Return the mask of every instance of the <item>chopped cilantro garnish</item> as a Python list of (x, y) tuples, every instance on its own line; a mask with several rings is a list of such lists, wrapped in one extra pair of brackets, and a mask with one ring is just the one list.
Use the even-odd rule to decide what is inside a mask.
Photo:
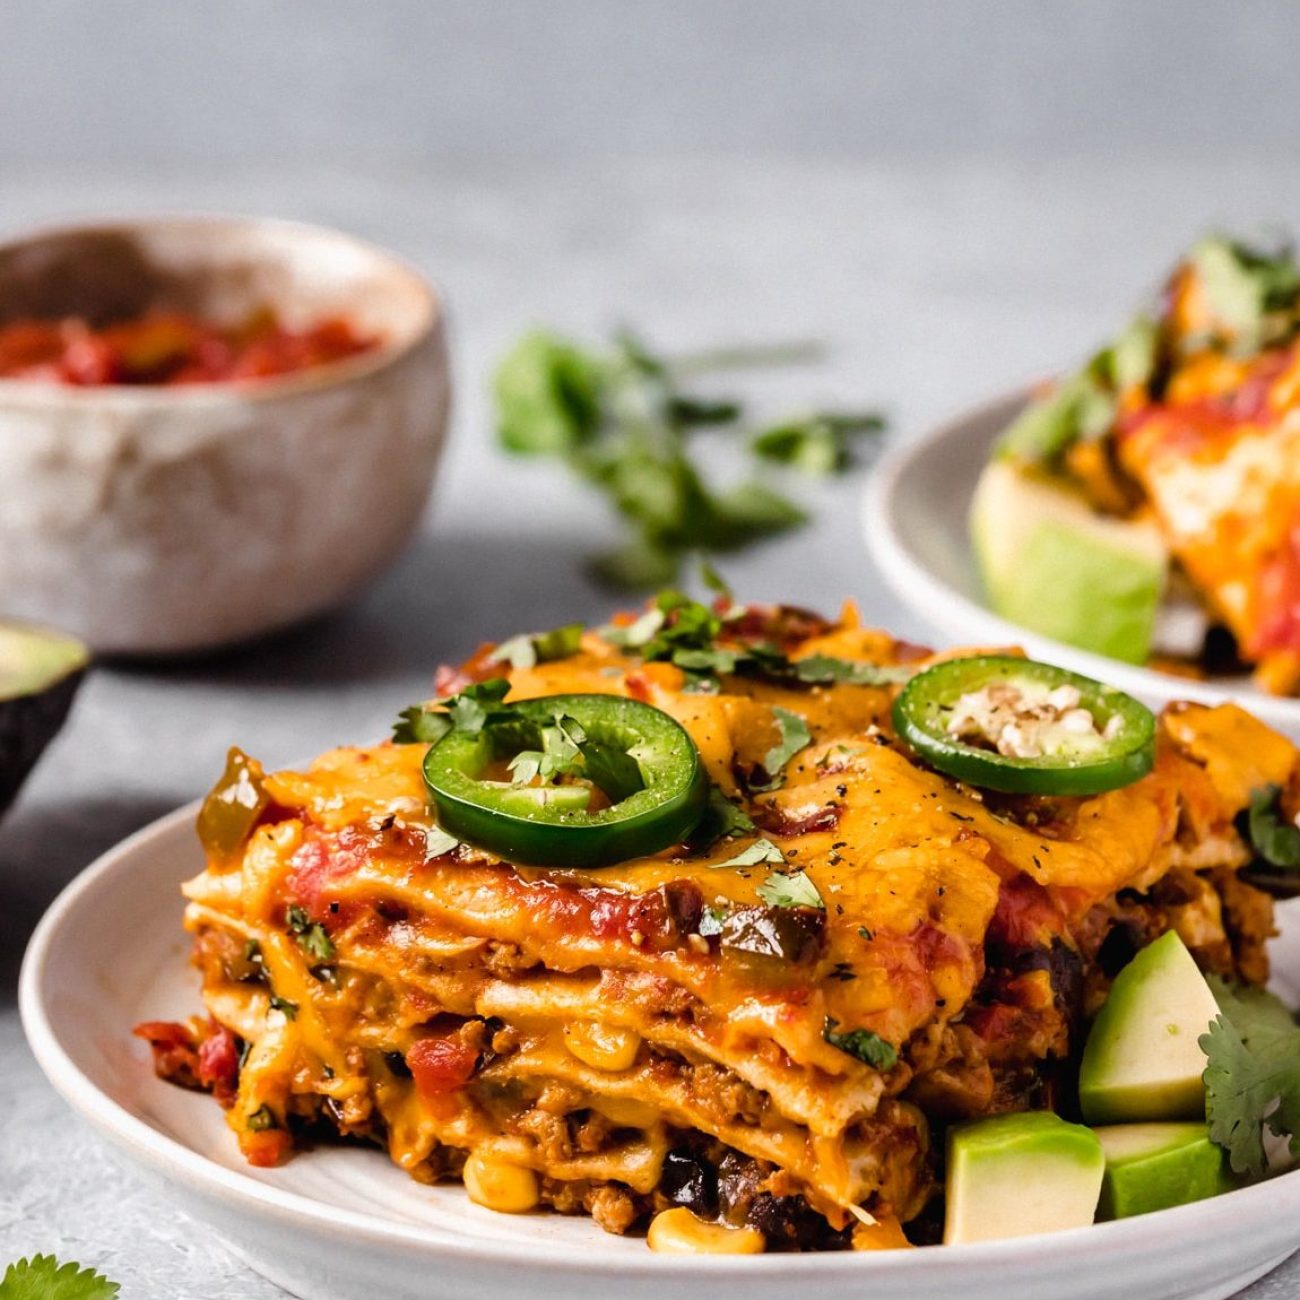
[(398, 743), (435, 743), (454, 728), (472, 734), (478, 734), (486, 724), (502, 712), (501, 703), (509, 689), (509, 682), (502, 678), (494, 678), (470, 686), (456, 696), (437, 701), (432, 708), (421, 705), (413, 706), (403, 711), (393, 729), (393, 740)]
[(547, 632), (533, 635), (521, 634), (499, 644), (491, 656), (493, 662), (507, 663), (514, 669), (533, 668), (536, 664), (565, 659), (577, 653), (585, 627), (580, 623), (573, 623)]
[(711, 864), (714, 868), (731, 868), (752, 866), (766, 864), (784, 864), (785, 858), (780, 848), (769, 839), (759, 838), (727, 861)]
[(335, 948), (328, 934), (321, 924), (312, 922), (309, 916), (300, 906), (289, 906), (286, 911), (286, 926), (304, 952), (320, 961), (329, 961), (335, 954)]
[(438, 826), (431, 826), (425, 830), (425, 860), (429, 861), (449, 853), (459, 845), (460, 841)]
[(270, 1000), (270, 1005), (273, 1010), (278, 1010), (290, 1021), (295, 1020), (298, 1012), (298, 1004), (271, 993)]
[(514, 785), (526, 785), (535, 781), (552, 782), (566, 776), (584, 778), (596, 786), (615, 804), (644, 789), (644, 778), (635, 758), (614, 746), (590, 739), (580, 723), (568, 715), (557, 714), (551, 723), (540, 727), (543, 749), (521, 751), (511, 760), (509, 767)]
[(759, 897), (770, 906), (787, 908), (792, 907), (806, 907), (825, 910), (825, 904), (813, 881), (803, 870), (792, 874), (771, 873), (756, 891)]
[(8, 1264), (0, 1284), (0, 1300), (112, 1300), (119, 1295), (120, 1285), (105, 1278), (93, 1270), (72, 1262), (61, 1264), (53, 1255), (38, 1255)]
[(843, 683), (868, 686), (876, 686), (906, 682), (914, 675), (916, 669), (901, 665), (879, 665), (866, 662), (847, 660), (818, 654), (794, 661), (789, 665), (793, 676), (801, 682), (811, 684)]
[(802, 716), (775, 705), (771, 710), (779, 732), (778, 742), (767, 751), (763, 761), (763, 767), (768, 779), (765, 783), (751, 785), (751, 789), (758, 791), (775, 789), (785, 782), (783, 770), (790, 760), (811, 742), (811, 732)]
[(824, 1026), (823, 1035), (826, 1042), (882, 1072), (892, 1069), (898, 1062), (898, 1050), (874, 1031), (859, 1029), (838, 1033), (838, 1021), (828, 1016)]

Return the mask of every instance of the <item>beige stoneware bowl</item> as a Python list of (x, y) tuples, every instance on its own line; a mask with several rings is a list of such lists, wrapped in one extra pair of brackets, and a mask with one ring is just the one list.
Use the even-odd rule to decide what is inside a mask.
[(102, 653), (157, 656), (193, 653), (252, 638), (339, 605), (394, 558), (417, 525), (431, 487), (448, 420), (449, 382), (443, 309), (422, 277), (394, 256), (341, 233), (294, 223), (249, 218), (184, 216), (137, 219), (46, 230), (0, 245), (0, 323), (17, 317), (83, 315), (100, 324), (161, 305), (232, 322), (267, 303), (293, 328), (339, 313), (384, 339), (380, 348), (351, 359), (285, 377), (183, 387), (87, 387), (0, 379), (0, 613), (66, 627)]

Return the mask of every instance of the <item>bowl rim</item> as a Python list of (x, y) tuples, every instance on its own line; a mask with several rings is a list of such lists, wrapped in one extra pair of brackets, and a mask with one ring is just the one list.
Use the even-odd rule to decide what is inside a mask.
[[(1227, 1202), (1241, 1221), (1261, 1221), (1283, 1207), (1300, 1207), (1300, 1167), (1217, 1197), (1146, 1215), (1031, 1236), (915, 1250), (760, 1255), (755, 1257), (658, 1255), (650, 1251), (577, 1258), (568, 1247), (518, 1238), (465, 1236), (444, 1225), (399, 1223), (376, 1214), (329, 1205), (299, 1191), (263, 1183), (221, 1163), (152, 1126), (105, 1090), (71, 1057), (57, 1026), (58, 1016), (48, 1000), (51, 960), (61, 930), (114, 878), (130, 874), (138, 854), (191, 826), (201, 800), (195, 800), (145, 825), (105, 851), (64, 886), (37, 925), (24, 954), (18, 986), (18, 1008), (27, 1043), (49, 1083), (103, 1137), (138, 1164), (210, 1202), (267, 1215), (290, 1230), (345, 1232), (374, 1247), (418, 1252), (425, 1260), (441, 1254), (482, 1265), (504, 1260), (559, 1279), (573, 1270), (708, 1280), (766, 1275), (801, 1283), (850, 1275), (868, 1284), (877, 1273), (918, 1277), (925, 1282), (960, 1281), (965, 1269), (1041, 1266), (1060, 1254), (1080, 1262), (1107, 1251), (1142, 1256), (1189, 1233), (1221, 1230)], [(1300, 1242), (1300, 1230), (1288, 1232), (1277, 1262), (1294, 1252)]]
[(406, 338), (382, 340), (379, 346), (358, 355), (277, 376), (212, 381), (185, 385), (141, 384), (68, 385), (54, 381), (0, 377), (0, 402), (25, 408), (64, 405), (75, 407), (107, 405), (141, 409), (213, 407), (235, 403), (263, 405), (313, 392), (341, 387), (396, 365), (446, 325), (446, 299), (439, 286), (408, 259), (375, 242), (342, 229), (299, 219), (235, 212), (162, 210), (139, 213), (128, 212), (77, 218), (57, 218), (31, 225), (0, 238), (0, 255), (17, 248), (77, 234), (134, 233), (154, 227), (181, 226), (262, 229), (336, 240), (388, 267), (404, 278), (421, 302), (421, 318)]

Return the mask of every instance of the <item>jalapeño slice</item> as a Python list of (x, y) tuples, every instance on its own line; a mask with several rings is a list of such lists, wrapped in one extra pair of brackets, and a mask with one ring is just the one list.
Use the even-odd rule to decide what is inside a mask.
[[(443, 830), (518, 863), (579, 868), (596, 867), (652, 854), (682, 840), (701, 819), (708, 801), (708, 782), (696, 746), (686, 731), (666, 713), (640, 701), (616, 696), (571, 694), (545, 697), (509, 704), (506, 715), (475, 733), (455, 729), (431, 746), (424, 762), (424, 779)], [(543, 745), (542, 729), (560, 719), (573, 719), (584, 731), (582, 774), (587, 780), (569, 784), (518, 784), (483, 777), (489, 767)], [(597, 788), (610, 800), (608, 806), (590, 809)]]
[(1151, 711), (1131, 696), (1094, 680), (1053, 666), (1013, 656), (988, 655), (944, 661), (914, 676), (893, 703), (893, 722), (898, 735), (931, 766), (970, 785), (1007, 793), (1042, 795), (1092, 795), (1133, 783), (1151, 770), (1154, 762), (1155, 719)]

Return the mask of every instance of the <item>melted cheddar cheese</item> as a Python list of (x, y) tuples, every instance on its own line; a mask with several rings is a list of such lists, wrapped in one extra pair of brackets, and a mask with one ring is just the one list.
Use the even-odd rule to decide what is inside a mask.
[[(1292, 746), (1238, 710), (1183, 706), (1162, 719), (1157, 770), (1135, 785), (1089, 799), (992, 799), (919, 765), (888, 729), (893, 686), (793, 686), (729, 676), (715, 694), (691, 691), (680, 668), (642, 661), (589, 632), (575, 656), (511, 673), (511, 700), (575, 691), (635, 695), (674, 716), (693, 737), (713, 783), (748, 812), (756, 832), (691, 851), (686, 845), (598, 870), (540, 869), (509, 863), (467, 844), (431, 857), (424, 842), (434, 822), (421, 777), (423, 744), (337, 748), (303, 770), (262, 776), (266, 809), (237, 854), (217, 856), (184, 888), (209, 1014), (247, 1049), (230, 1098), (229, 1122), (251, 1151), (270, 1130), (303, 1139), (324, 1129), (373, 1139), (417, 1179), (457, 1176), (472, 1153), (474, 1186), (568, 1210), (584, 1209), (619, 1232), (670, 1206), (665, 1169), (691, 1159), (718, 1173), (736, 1227), (762, 1196), (815, 1211), (825, 1241), (791, 1214), (788, 1245), (846, 1244), (864, 1219), (906, 1223), (922, 1211), (935, 1186), (934, 1123), (997, 1109), (1038, 1106), (1071, 1053), (1084, 1001), (1104, 985), (1096, 954), (1113, 927), (1179, 928), (1205, 964), (1230, 973), (1257, 959), (1265, 935), (1240, 924), (1219, 888), (1246, 860), (1232, 822), (1258, 783), (1285, 781), (1296, 765)], [(892, 664), (918, 654), (846, 615), (838, 625), (813, 624), (786, 651)], [(757, 892), (771, 868), (722, 866), (761, 834), (813, 882), (826, 910), (771, 908)], [(800, 714), (812, 735), (773, 791), (746, 795), (743, 776), (777, 740), (775, 706)], [(764, 953), (700, 931), (704, 910), (795, 930), (798, 942)], [(897, 1065), (879, 1070), (843, 1045), (853, 1032), (874, 1035), (898, 1054)]]

